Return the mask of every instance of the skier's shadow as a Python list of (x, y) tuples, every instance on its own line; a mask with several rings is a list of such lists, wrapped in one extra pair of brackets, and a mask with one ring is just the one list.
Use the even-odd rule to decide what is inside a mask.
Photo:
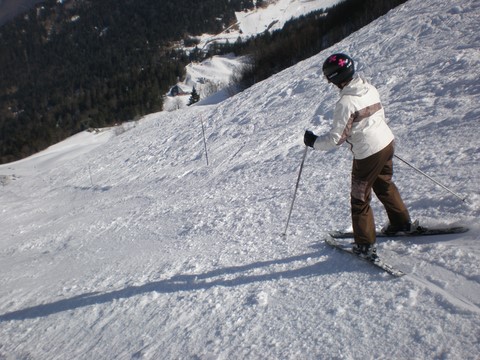
[[(92, 305), (104, 304), (120, 299), (124, 299), (152, 292), (168, 294), (183, 291), (206, 290), (216, 286), (233, 287), (254, 283), (283, 279), (306, 278), (338, 272), (338, 269), (328, 267), (324, 261), (328, 259), (327, 250), (323, 247), (318, 247), (318, 250), (305, 254), (293, 256), (287, 258), (274, 260), (257, 262), (246, 265), (228, 267), (214, 270), (201, 274), (176, 275), (171, 278), (148, 283), (143, 285), (126, 287), (122, 289), (109, 292), (94, 292), (82, 294), (74, 297), (6, 313), (0, 316), (0, 322), (15, 320), (22, 320), (43, 317)], [(286, 270), (270, 270), (267, 268), (287, 264), (291, 264), (297, 262), (304, 263), (309, 260), (310, 265)], [(250, 274), (262, 268), (266, 268), (262, 274)], [(312, 264), (312, 259), (319, 259)]]

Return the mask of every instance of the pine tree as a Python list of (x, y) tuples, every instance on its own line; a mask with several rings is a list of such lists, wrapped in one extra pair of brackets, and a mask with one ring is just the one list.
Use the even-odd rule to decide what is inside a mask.
[(191, 97), (189, 99), (188, 106), (192, 105), (192, 104), (196, 103), (200, 100), (200, 96), (197, 92), (195, 88), (196, 87), (194, 87), (191, 93)]

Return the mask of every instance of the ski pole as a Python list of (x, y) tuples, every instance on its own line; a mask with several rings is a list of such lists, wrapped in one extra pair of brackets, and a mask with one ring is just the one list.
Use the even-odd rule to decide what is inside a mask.
[(207, 144), (205, 134), (205, 130), (203, 121), (203, 117), (201, 114), (200, 118), (202, 129), (203, 138), (205, 154), (206, 158), (206, 164), (208, 167), (209, 163), (208, 157)]
[(396, 155), (394, 155), (395, 157), (418, 172), (433, 182), (449, 192), (458, 198), (463, 202), (467, 203), (466, 198), (467, 197), (463, 198), (459, 195), (448, 188), (447, 187), (431, 177), (424, 172), (400, 157)]
[(284, 232), (281, 236), (286, 236), (289, 223), (296, 196), (299, 185), (300, 179), (307, 153), (309, 147), (305, 146), (305, 148), (302, 159), (295, 188), (293, 197), (288, 216), (287, 221)]

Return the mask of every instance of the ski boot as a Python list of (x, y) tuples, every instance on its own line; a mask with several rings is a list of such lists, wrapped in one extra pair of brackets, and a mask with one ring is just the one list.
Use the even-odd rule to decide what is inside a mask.
[(354, 244), (352, 248), (352, 252), (358, 256), (359, 256), (373, 262), (378, 258), (376, 251), (376, 246), (373, 244)]
[(418, 219), (413, 222), (409, 222), (399, 226), (397, 225), (388, 224), (381, 229), (381, 232), (387, 235), (395, 235), (399, 233), (406, 234), (410, 234), (421, 233), (426, 230), (426, 229), (420, 226)]

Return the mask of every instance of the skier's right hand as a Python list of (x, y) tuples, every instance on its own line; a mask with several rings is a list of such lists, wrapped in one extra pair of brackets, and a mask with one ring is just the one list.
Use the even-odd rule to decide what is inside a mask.
[(313, 148), (315, 142), (318, 136), (315, 135), (312, 131), (308, 130), (306, 130), (304, 136), (304, 141), (305, 145)]

